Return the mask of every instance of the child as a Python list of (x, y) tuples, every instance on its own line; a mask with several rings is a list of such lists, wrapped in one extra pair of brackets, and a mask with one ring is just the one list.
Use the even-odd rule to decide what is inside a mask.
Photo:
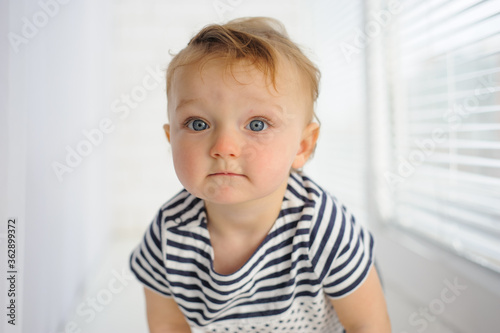
[(279, 22), (266, 18), (236, 19), (224, 25), (211, 25), (201, 30), (171, 62), (167, 71), (168, 124), (163, 127), (171, 146), (176, 174), (185, 189), (161, 207), (140, 244), (131, 255), (131, 269), (144, 286), (150, 332), (275, 332), (391, 332), (384, 298), (373, 262), (373, 239), (340, 202), (299, 171), (314, 151), (320, 126), (314, 121), (314, 104), (318, 94), (319, 71), (289, 39)]

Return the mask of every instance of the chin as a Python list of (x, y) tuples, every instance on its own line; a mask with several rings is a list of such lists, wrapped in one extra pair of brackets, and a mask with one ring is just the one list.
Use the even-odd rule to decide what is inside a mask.
[(209, 188), (201, 194), (200, 198), (207, 201), (218, 204), (235, 204), (240, 202), (245, 201), (244, 198), (241, 198), (241, 194), (233, 189)]

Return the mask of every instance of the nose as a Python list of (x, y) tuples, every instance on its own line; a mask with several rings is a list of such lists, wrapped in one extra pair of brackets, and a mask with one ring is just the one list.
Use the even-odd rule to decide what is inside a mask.
[(224, 158), (233, 157), (231, 158), (239, 157), (241, 153), (241, 141), (236, 132), (229, 129), (220, 129), (219, 131), (215, 131), (212, 146), (211, 144), (210, 155), (215, 158)]

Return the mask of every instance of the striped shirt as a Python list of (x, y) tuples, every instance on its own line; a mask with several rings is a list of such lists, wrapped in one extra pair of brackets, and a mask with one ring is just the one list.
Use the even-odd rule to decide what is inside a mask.
[(130, 256), (131, 269), (141, 283), (153, 290), (176, 301), (194, 332), (335, 332), (344, 331), (329, 299), (343, 298), (360, 286), (366, 277), (373, 261), (373, 238), (335, 197), (331, 196), (305, 175), (293, 172), (290, 176), (279, 216), (264, 240), (248, 261), (238, 270), (232, 274), (222, 275), (215, 272), (212, 265), (214, 255), (207, 226), (207, 217), (203, 201), (184, 190), (162, 206), (146, 233), (142, 241)]

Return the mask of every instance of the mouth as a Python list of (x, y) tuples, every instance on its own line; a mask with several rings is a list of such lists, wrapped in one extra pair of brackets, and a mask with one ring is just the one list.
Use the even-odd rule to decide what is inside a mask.
[(241, 174), (240, 174), (227, 171), (219, 171), (221, 172), (217, 172), (209, 174), (209, 176), (218, 176), (235, 177), (239, 176), (241, 177), (245, 175)]

